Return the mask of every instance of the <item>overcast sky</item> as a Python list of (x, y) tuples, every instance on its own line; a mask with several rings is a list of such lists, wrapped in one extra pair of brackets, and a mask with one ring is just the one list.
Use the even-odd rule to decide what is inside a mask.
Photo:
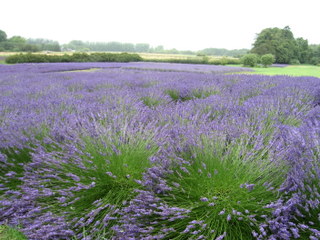
[(43, 38), (56, 40), (63, 44), (73, 40), (100, 42), (116, 41), (134, 43), (148, 43), (152, 46), (162, 45), (167, 49), (175, 48), (179, 50), (198, 50), (211, 47), (233, 49), (250, 48), (256, 36), (263, 28), (276, 27), (282, 28), (289, 25), (295, 37), (302, 37), (308, 39), (310, 43), (320, 44), (319, 18), (319, 0), (218, 0), (109, 0), (3, 0), (1, 2), (0, 29), (6, 32), (8, 36), (18, 35), (28, 38)]

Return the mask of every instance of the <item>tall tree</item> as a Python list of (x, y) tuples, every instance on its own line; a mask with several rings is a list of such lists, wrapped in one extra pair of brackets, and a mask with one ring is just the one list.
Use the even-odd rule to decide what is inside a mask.
[(5, 32), (1, 30), (0, 31), (0, 42), (3, 42), (7, 40), (7, 36)]
[(20, 36), (14, 36), (10, 38), (9, 37), (8, 41), (15, 44), (21, 45), (26, 43), (26, 39)]
[(282, 29), (278, 28), (267, 28), (263, 30), (258, 34), (256, 39), (253, 45), (251, 52), (261, 55), (268, 54), (273, 54), (275, 57), (277, 63), (288, 63), (294, 59), (298, 59), (299, 49), (293, 34), (288, 26)]
[(309, 47), (308, 40), (301, 38), (297, 38), (296, 41), (298, 48), (298, 59), (300, 63), (305, 63), (309, 62), (312, 55), (312, 51)]

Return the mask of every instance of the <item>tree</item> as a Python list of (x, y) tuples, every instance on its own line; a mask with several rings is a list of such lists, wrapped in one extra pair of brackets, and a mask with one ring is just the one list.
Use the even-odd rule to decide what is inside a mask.
[(253, 45), (251, 52), (261, 55), (268, 54), (273, 54), (277, 63), (289, 63), (293, 59), (298, 59), (299, 55), (299, 48), (297, 43), (289, 27), (288, 26), (282, 29), (276, 28), (267, 28), (263, 30), (258, 34), (256, 39)]
[(261, 63), (262, 63), (264, 67), (267, 67), (271, 65), (275, 62), (275, 58), (274, 55), (270, 54), (266, 54), (262, 56), (261, 59)]
[(0, 31), (0, 42), (3, 42), (7, 40), (7, 36), (5, 32), (1, 30)]
[(20, 36), (14, 36), (8, 39), (8, 41), (12, 43), (20, 45), (20, 44), (24, 44), (26, 43), (26, 39)]
[(120, 45), (122, 46), (121, 47), (120, 51), (125, 52), (133, 52), (135, 51), (135, 47), (134, 44), (130, 43), (124, 43)]
[(253, 67), (256, 66), (257, 63), (259, 58), (258, 55), (254, 54), (247, 54), (245, 55), (241, 58), (242, 65), (243, 64), (245, 66)]
[(26, 43), (33, 46), (28, 48), (30, 48), (34, 49), (32, 50), (38, 49), (38, 51), (61, 51), (60, 45), (59, 42), (47, 39), (38, 38), (36, 39), (28, 39)]
[(137, 43), (135, 46), (135, 51), (138, 52), (149, 52), (150, 46), (149, 44), (145, 43)]
[(160, 45), (154, 48), (154, 52), (160, 53), (164, 52), (164, 46)]
[(296, 40), (298, 48), (298, 53), (299, 51), (298, 58), (299, 62), (301, 63), (305, 63), (309, 62), (312, 54), (312, 50), (310, 49), (308, 44), (308, 40), (301, 38), (297, 38)]
[(320, 44), (318, 45), (313, 44), (309, 46), (309, 50), (311, 51), (310, 62), (311, 64), (315, 65), (319, 65), (320, 63)]

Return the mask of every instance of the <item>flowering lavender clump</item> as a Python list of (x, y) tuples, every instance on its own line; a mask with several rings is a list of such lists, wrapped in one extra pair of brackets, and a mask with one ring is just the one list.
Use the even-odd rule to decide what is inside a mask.
[(65, 239), (279, 239), (320, 239), (320, 162), (320, 134), (319, 79), (312, 77), (242, 75), (237, 73), (248, 69), (223, 66), (139, 62), (135, 63), (68, 63), (0, 65), (0, 224), (17, 227), (31, 240)]
[[(162, 190), (154, 193), (152, 202), (143, 207), (147, 210), (147, 216), (142, 212), (137, 216), (133, 213), (134, 222), (147, 226), (151, 226), (157, 231), (161, 231), (162, 227), (170, 227), (175, 230), (165, 234), (169, 238), (189, 238), (202, 235), (217, 238), (227, 235), (229, 239), (250, 239), (252, 230), (259, 231), (259, 223), (265, 222), (265, 216), (272, 216), (272, 211), (264, 206), (277, 200), (277, 191), (267, 189), (264, 185), (265, 181), (271, 183), (275, 188), (279, 187), (284, 179), (283, 174), (286, 174), (280, 166), (266, 158), (260, 153), (243, 155), (245, 151), (249, 152), (248, 146), (242, 138), (243, 144), (233, 143), (228, 144), (221, 139), (217, 141), (204, 138), (198, 142), (199, 146), (189, 146), (189, 151), (180, 153), (180, 158), (177, 158), (170, 169), (155, 176), (150, 175), (150, 181), (158, 181), (158, 185), (153, 191), (161, 187)], [(254, 189), (250, 183), (245, 189), (240, 186), (244, 182), (254, 182)], [(190, 225), (190, 222), (201, 221), (201, 225)], [(145, 222), (148, 215), (155, 223)], [(153, 230), (147, 234), (155, 234)], [(209, 178), (208, 173), (212, 173)]]

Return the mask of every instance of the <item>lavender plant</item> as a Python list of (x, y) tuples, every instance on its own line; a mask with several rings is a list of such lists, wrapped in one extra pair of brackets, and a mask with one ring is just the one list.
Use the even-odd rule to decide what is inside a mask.
[[(179, 239), (319, 239), (319, 182), (320, 176), (319, 155), (319, 79), (310, 77), (266, 76), (233, 74), (247, 69), (218, 66), (139, 62), (135, 63), (85, 63), (23, 64), (0, 66), (0, 225), (18, 226), (28, 239)], [(94, 68), (99, 71), (76, 71)]]

